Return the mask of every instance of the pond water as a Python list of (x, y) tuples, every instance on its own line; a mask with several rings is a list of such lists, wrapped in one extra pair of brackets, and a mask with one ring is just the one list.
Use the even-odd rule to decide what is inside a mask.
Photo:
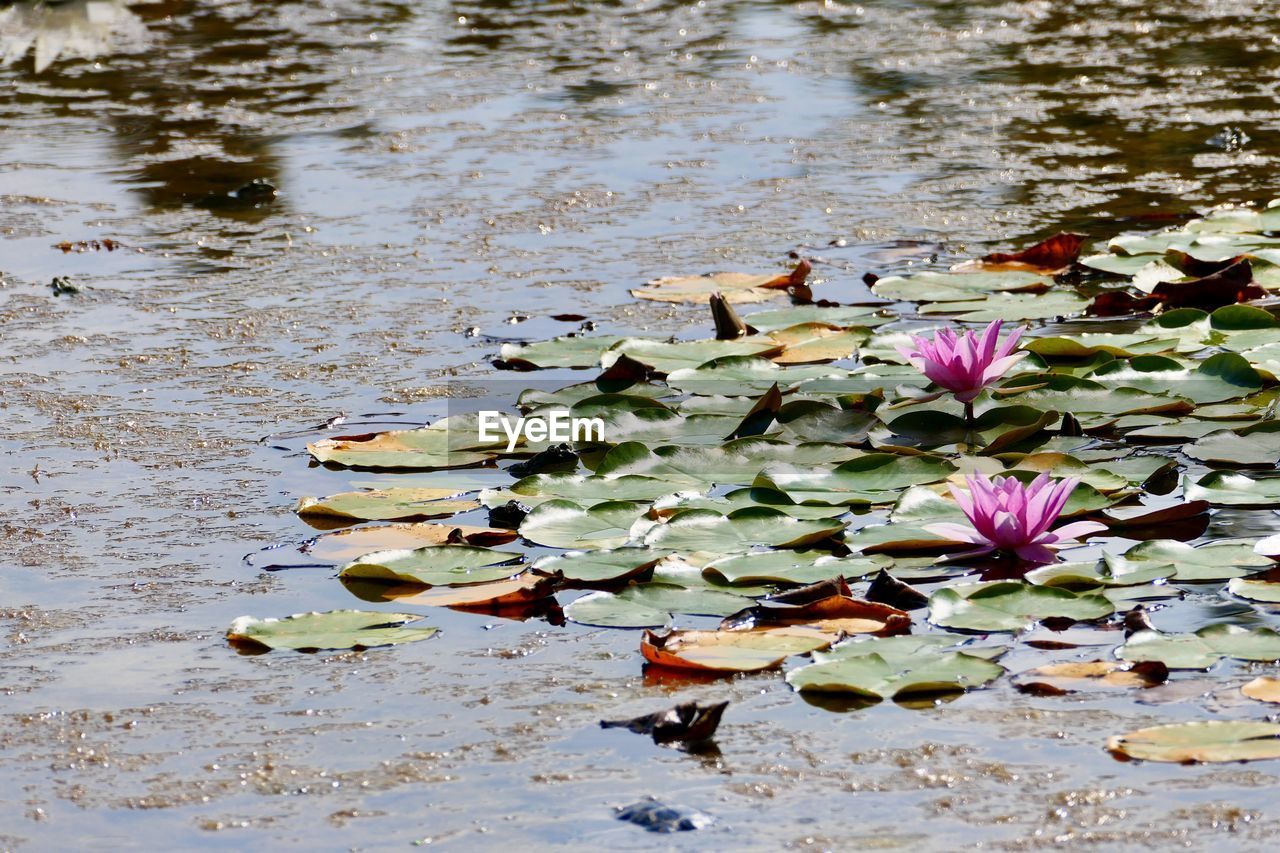
[[(774, 674), (698, 683), (642, 671), (634, 633), (432, 610), (442, 635), (424, 643), (363, 653), (236, 655), (221, 636), (234, 617), (361, 606), (323, 567), (264, 572), (244, 555), (310, 535), (291, 510), (299, 496), (330, 494), (375, 477), (308, 466), (294, 433), (337, 417), (417, 424), (439, 417), (461, 383), (488, 377), (500, 341), (544, 338), (577, 328), (550, 316), (581, 313), (606, 332), (689, 334), (707, 329), (706, 309), (635, 302), (626, 289), (655, 276), (729, 269), (780, 271), (793, 250), (812, 257), (829, 298), (863, 296), (862, 274), (902, 271), (1074, 229), (1098, 238), (1175, 223), (1214, 203), (1263, 201), (1280, 193), (1266, 140), (1280, 119), (1278, 29), (1263, 2), (1184, 4), (1175, 11), (1140, 2), (483, 2), (171, 0), (129, 4), (72, 2), (45, 18), (26, 3), (0, 3), (0, 175), (0, 385), (4, 415), (0, 587), (0, 777), (6, 782), (0, 847), (363, 847), (549, 845), (1021, 849), (1075, 840), (1128, 846), (1258, 846), (1273, 835), (1274, 764), (1191, 767), (1116, 763), (1101, 747), (1108, 734), (1205, 715), (1197, 704), (1024, 696), (1005, 685), (920, 711), (888, 703), (862, 710), (806, 702)], [(689, 755), (598, 724), (690, 700), (732, 700), (713, 754)], [(650, 796), (717, 817), (710, 829), (659, 837), (614, 819), (613, 808)], [(1214, 536), (1271, 533), (1271, 513), (1220, 513)], [(107, 239), (119, 248), (62, 251), (56, 244)], [(77, 292), (56, 294), (53, 278), (65, 277)]]

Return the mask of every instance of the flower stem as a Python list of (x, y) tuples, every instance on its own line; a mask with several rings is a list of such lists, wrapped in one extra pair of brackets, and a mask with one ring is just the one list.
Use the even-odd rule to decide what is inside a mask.
[(973, 427), (975, 422), (973, 401), (964, 403), (964, 417), (966, 425), (971, 428)]

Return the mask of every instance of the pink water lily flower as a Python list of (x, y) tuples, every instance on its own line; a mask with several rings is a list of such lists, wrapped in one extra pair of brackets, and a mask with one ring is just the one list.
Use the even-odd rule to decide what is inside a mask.
[(955, 541), (970, 542), (980, 547), (971, 554), (978, 555), (995, 551), (1012, 552), (1024, 560), (1040, 563), (1052, 562), (1057, 558), (1053, 548), (1075, 543), (1070, 540), (1107, 529), (1105, 525), (1096, 522), (1080, 521), (1050, 530), (1080, 480), (1074, 476), (1057, 482), (1042, 472), (1031, 484), (1024, 484), (1013, 477), (990, 477), (980, 474), (966, 476), (969, 493), (952, 486), (951, 493), (973, 526), (951, 523), (938, 523), (924, 526), (926, 530)]
[(912, 346), (898, 346), (898, 352), (934, 383), (952, 392), (957, 400), (968, 405), (986, 387), (1005, 375), (1027, 353), (1015, 351), (1025, 327), (1017, 327), (1002, 342), (999, 337), (1003, 321), (996, 320), (979, 335), (967, 330), (959, 335), (949, 329), (937, 330), (932, 340), (918, 336), (912, 336)]

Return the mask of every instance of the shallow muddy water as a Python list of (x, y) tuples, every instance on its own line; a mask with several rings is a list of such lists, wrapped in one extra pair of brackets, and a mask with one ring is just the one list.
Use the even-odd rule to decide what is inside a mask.
[[(0, 584), (0, 848), (161, 847), (470, 848), (528, 845), (1022, 849), (1088, 839), (1123, 847), (1258, 848), (1275, 833), (1276, 762), (1212, 767), (1116, 763), (1101, 747), (1108, 734), (1205, 715), (1195, 704), (1024, 696), (1003, 685), (927, 709), (811, 705), (773, 674), (695, 684), (642, 670), (634, 633), (431, 610), (442, 635), (423, 643), (362, 653), (237, 655), (221, 636), (234, 617), (360, 606), (324, 567), (266, 572), (244, 555), (314, 534), (291, 511), (299, 496), (338, 492), (378, 476), (308, 466), (299, 440), (272, 438), (346, 416), (419, 423), (438, 417), (465, 383), (490, 377), (499, 341), (544, 338), (576, 328), (550, 315), (585, 314), (602, 330), (683, 334), (708, 327), (705, 309), (637, 303), (626, 289), (655, 276), (723, 269), (780, 270), (793, 249), (812, 256), (829, 299), (866, 294), (860, 277), (1011, 246), (1069, 227), (1098, 237), (1180, 221), (1197, 208), (1280, 196), (1275, 170), (1280, 31), (1268, 3), (1185, 4), (1174, 13), (1149, 2), (618, 3), (162, 0), (122, 7), (93, 58), (67, 54), (36, 73), (34, 48), (0, 72), (0, 385), (4, 418)], [(732, 700), (712, 755), (689, 755), (595, 723), (665, 708), (677, 700)], [(613, 808), (650, 796), (717, 817), (710, 829), (662, 837), (613, 819)], [(1213, 536), (1273, 533), (1270, 512), (1218, 515)], [(113, 251), (55, 244), (106, 239), (121, 243)], [(1220, 715), (1262, 717), (1226, 702)]]

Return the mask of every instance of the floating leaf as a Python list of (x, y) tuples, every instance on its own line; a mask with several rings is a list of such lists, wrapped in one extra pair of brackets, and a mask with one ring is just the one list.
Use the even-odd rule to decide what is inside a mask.
[(1188, 478), (1184, 483), (1184, 494), (1189, 501), (1203, 500), (1216, 505), (1247, 506), (1270, 506), (1280, 503), (1280, 478), (1253, 479), (1241, 474), (1213, 471), (1192, 483)]
[(400, 520), (443, 517), (478, 508), (479, 504), (473, 500), (445, 499), (454, 493), (451, 489), (429, 488), (392, 488), (341, 493), (321, 498), (307, 497), (300, 499), (295, 511), (303, 518), (359, 520)]
[(696, 367), (673, 370), (668, 374), (667, 383), (671, 388), (684, 393), (702, 395), (735, 395), (758, 396), (776, 385), (784, 392), (803, 382), (818, 379), (845, 376), (849, 371), (825, 365), (814, 365), (794, 367), (781, 367), (768, 359), (755, 356), (731, 356), (715, 359)]
[(1155, 580), (1154, 573), (1182, 582), (1197, 582), (1236, 578), (1253, 573), (1272, 564), (1271, 560), (1254, 552), (1252, 542), (1231, 542), (1223, 541), (1194, 546), (1175, 540), (1151, 540), (1134, 546), (1122, 555), (1106, 554), (1103, 558), (1113, 576), (1144, 577)]
[(673, 613), (697, 615), (723, 616), (736, 612), (750, 603), (750, 599), (736, 594), (707, 589), (690, 589), (666, 583), (649, 583), (641, 585), (631, 585), (619, 592), (593, 592), (576, 599), (565, 608), (565, 616), (572, 621), (582, 624), (603, 627), (626, 628), (650, 628), (667, 625)]
[[(534, 572), (526, 571), (507, 579), (461, 586), (424, 588), (418, 584), (391, 586), (379, 584), (376, 600), (389, 601), (402, 605), (455, 607), (499, 611), (505, 608), (521, 607), (546, 599), (554, 593), (560, 579)], [(364, 589), (356, 594), (364, 598)]]
[(609, 501), (643, 501), (652, 500), (669, 494), (681, 487), (667, 481), (644, 476), (629, 475), (614, 477), (590, 476), (568, 473), (538, 474), (523, 478), (510, 487), (510, 491), (518, 496), (531, 496), (552, 497), (587, 504)]
[(1280, 582), (1271, 580), (1249, 579), (1237, 577), (1230, 580), (1227, 586), (1227, 591), (1232, 594), (1249, 600), (1272, 604), (1280, 603)]
[(511, 565), (520, 559), (520, 554), (466, 545), (447, 544), (426, 546), (421, 548), (382, 551), (366, 554), (343, 566), (339, 573), (341, 578), (389, 581), (436, 586), (479, 583), (508, 578), (520, 571), (519, 567)]
[(506, 449), (506, 440), (487, 443), (480, 439), (476, 421), (464, 418), (455, 420), (446, 418), (426, 428), (390, 431), (367, 435), (327, 438), (307, 445), (307, 451), (319, 462), (366, 469), (439, 469), (474, 465), (493, 458)]
[(410, 549), (431, 545), (440, 545), (459, 540), (471, 545), (482, 546), (505, 544), (516, 539), (516, 532), (505, 529), (423, 522), (417, 523), (358, 527), (321, 535), (302, 549), (312, 558), (335, 563), (346, 562), (375, 551)]
[(504, 343), (500, 350), (500, 358), (506, 365), (523, 369), (542, 368), (588, 368), (598, 366), (602, 353), (626, 338), (616, 335), (601, 335), (593, 336), (571, 335), (544, 341), (522, 344)]
[(889, 276), (881, 278), (872, 286), (872, 291), (882, 298), (902, 301), (925, 302), (962, 302), (978, 298), (985, 293), (1007, 292), (1022, 293), (1043, 293), (1054, 285), (1051, 277), (1021, 271), (956, 273), (924, 272), (907, 277)]
[(759, 437), (748, 437), (727, 442), (717, 447), (684, 448), (669, 446), (651, 449), (639, 442), (620, 444), (611, 449), (597, 468), (597, 475), (609, 477), (638, 476), (653, 478), (673, 484), (670, 491), (679, 491), (678, 484), (701, 486), (720, 484), (750, 485), (768, 464), (781, 462), (799, 466), (842, 462), (860, 456), (862, 452), (831, 443), (805, 443), (795, 444)]
[(936, 482), (945, 478), (955, 470), (954, 465), (941, 458), (925, 456), (901, 456), (890, 454), (868, 454), (843, 463), (834, 468), (801, 468), (788, 464), (773, 464), (765, 468), (755, 482), (756, 486), (776, 489), (798, 503), (819, 503), (836, 505), (885, 503), (896, 500), (898, 490), (914, 485)]
[(705, 575), (729, 584), (783, 583), (791, 584), (810, 584), (836, 577), (859, 578), (878, 572), (892, 563), (885, 558), (835, 557), (831, 553), (781, 550), (760, 552), (715, 558), (702, 569)]
[(650, 514), (659, 517), (669, 517), (688, 509), (706, 509), (725, 515), (740, 509), (762, 507), (779, 511), (798, 519), (832, 519), (846, 514), (849, 508), (841, 506), (797, 505), (780, 492), (762, 488), (743, 488), (731, 491), (720, 497), (709, 497), (687, 493), (678, 493), (655, 501)]
[(843, 580), (836, 580), (805, 587), (758, 601), (750, 607), (728, 617), (720, 625), (721, 630), (736, 631), (781, 626), (809, 626), (832, 635), (847, 634), (876, 634), (885, 636), (904, 633), (910, 630), (911, 618), (905, 611), (883, 604), (851, 597)]
[(1037, 338), (1026, 341), (1022, 348), (1048, 358), (1062, 358), (1083, 359), (1101, 352), (1125, 358), (1137, 355), (1167, 352), (1178, 345), (1178, 338), (1161, 337), (1156, 334), (1081, 333), (1070, 336), (1057, 336)]
[(1246, 721), (1224, 721), (1215, 720), (1170, 724), (1141, 729), (1127, 734), (1109, 737), (1106, 749), (1122, 757), (1151, 761), (1185, 763), (1204, 762), (1232, 762), (1280, 758), (1280, 724)]
[(1164, 683), (1168, 677), (1168, 669), (1157, 662), (1129, 663), (1101, 660), (1067, 662), (1044, 665), (1022, 672), (1011, 680), (1020, 691), (1040, 695), (1058, 695), (1103, 689), (1120, 689), (1145, 688)]
[(1146, 629), (1132, 635), (1116, 653), (1120, 659), (1132, 661), (1159, 660), (1172, 669), (1204, 669), (1225, 657), (1259, 661), (1280, 661), (1280, 634), (1268, 628), (1247, 629), (1237, 625), (1215, 624), (1188, 634), (1168, 634)]
[(645, 546), (680, 551), (707, 551), (723, 554), (749, 551), (754, 546), (762, 545), (785, 548), (796, 548), (822, 541), (840, 533), (844, 528), (844, 522), (826, 519), (807, 520), (797, 519), (777, 510), (759, 507), (737, 510), (725, 515), (708, 510), (687, 510), (676, 514), (667, 521), (650, 529), (644, 540)]
[(1181, 367), (1162, 358), (1151, 356), (1138, 357), (1126, 364), (1113, 362), (1093, 372), (1090, 379), (1109, 387), (1134, 388), (1155, 394), (1170, 393), (1198, 404), (1205, 404), (1241, 398), (1262, 389), (1263, 379), (1244, 357), (1234, 353), (1219, 353), (1198, 363), (1193, 369)]
[(937, 590), (930, 598), (930, 621), (942, 627), (975, 631), (1015, 631), (1025, 629), (1031, 622), (1048, 619), (1085, 621), (1106, 617), (1115, 611), (1114, 605), (1105, 597), (1090, 593), (1078, 594), (1066, 590), (1011, 581), (960, 585)]
[(842, 327), (853, 326), (870, 327), (892, 322), (893, 316), (881, 316), (882, 310), (879, 306), (870, 305), (836, 306), (828, 307), (816, 305), (795, 305), (786, 308), (761, 311), (748, 315), (745, 320), (761, 333), (768, 333), (800, 324), (816, 323)]
[(776, 363), (784, 365), (797, 365), (827, 362), (850, 357), (869, 338), (869, 330), (862, 328), (844, 328), (821, 323), (802, 323), (771, 332), (768, 336), (783, 346), (782, 352), (772, 357)]
[(641, 652), (647, 662), (657, 665), (681, 669), (720, 672), (751, 672), (778, 667), (788, 656), (806, 653), (829, 646), (833, 636), (814, 629), (799, 627), (783, 627), (759, 630), (713, 631), (672, 631), (662, 636), (646, 630), (641, 638)]
[(1261, 676), (1250, 681), (1241, 688), (1243, 694), (1248, 697), (1260, 701), (1274, 703), (1280, 703), (1280, 678)]
[(540, 545), (570, 549), (610, 549), (620, 547), (632, 538), (631, 528), (644, 512), (645, 504), (622, 501), (606, 502), (587, 507), (563, 500), (550, 500), (537, 505), (521, 522), (519, 530), (521, 536)]
[(541, 571), (560, 575), (567, 581), (582, 583), (605, 583), (635, 578), (648, 572), (669, 552), (638, 548), (619, 548), (614, 550), (574, 552), (539, 560), (534, 566)]
[(1002, 667), (986, 658), (955, 651), (940, 651), (937, 644), (922, 637), (906, 636), (866, 640), (841, 644), (829, 654), (814, 653), (815, 663), (791, 671), (786, 676), (788, 683), (799, 691), (829, 693), (847, 693), (878, 700), (964, 691), (990, 683), (1005, 672)]
[(639, 338), (627, 338), (617, 342), (601, 355), (601, 365), (608, 370), (623, 354), (663, 374), (667, 374), (682, 369), (695, 368), (712, 360), (732, 356), (772, 356), (782, 351), (782, 345), (767, 337), (759, 336), (734, 340), (662, 341)]
[(1234, 466), (1272, 467), (1280, 461), (1280, 421), (1266, 421), (1259, 424), (1235, 430), (1220, 429), (1205, 435), (1183, 450), (1187, 456), (1209, 463), (1219, 463)]
[(1051, 292), (1038, 294), (1024, 293), (996, 293), (984, 299), (938, 302), (922, 306), (919, 310), (922, 315), (942, 313), (952, 315), (959, 321), (987, 323), (996, 320), (1024, 320), (1047, 319), (1082, 312), (1088, 304), (1088, 300), (1069, 292), (1059, 290)]
[(253, 649), (291, 649), (299, 651), (361, 649), (400, 644), (428, 638), (438, 632), (435, 627), (409, 628), (403, 627), (420, 619), (420, 615), (348, 610), (303, 613), (283, 618), (258, 618), (245, 615), (234, 620), (226, 635), (232, 645)]
[(1084, 235), (1067, 232), (1060, 232), (1028, 248), (1015, 253), (992, 253), (981, 258), (979, 262), (984, 269), (1023, 269), (1051, 273), (1067, 268), (1075, 262), (1086, 239)]
[(720, 293), (727, 302), (738, 304), (758, 302), (786, 296), (788, 288), (803, 286), (811, 267), (803, 260), (791, 273), (779, 275), (759, 275), (731, 272), (724, 272), (698, 276), (685, 276), (661, 278), (650, 281), (643, 286), (630, 291), (631, 295), (640, 299), (664, 302), (705, 304), (712, 293)]

